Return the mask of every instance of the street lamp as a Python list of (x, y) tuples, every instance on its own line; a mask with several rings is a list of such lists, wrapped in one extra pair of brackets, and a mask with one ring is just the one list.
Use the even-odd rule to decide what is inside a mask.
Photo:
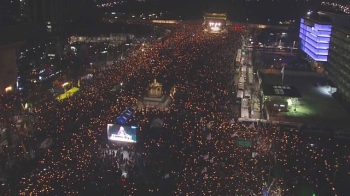
[(294, 104), (294, 112), (296, 112), (297, 102), (298, 101), (297, 98), (289, 98), (288, 100), (287, 98), (288, 106), (289, 104), (292, 108), (293, 106)]
[(62, 87), (63, 89), (64, 87), (64, 91), (66, 94), (66, 88), (65, 87), (70, 83), (66, 82), (61, 85)]
[(296, 41), (294, 41), (293, 44), (291, 51), (292, 54), (295, 47)]

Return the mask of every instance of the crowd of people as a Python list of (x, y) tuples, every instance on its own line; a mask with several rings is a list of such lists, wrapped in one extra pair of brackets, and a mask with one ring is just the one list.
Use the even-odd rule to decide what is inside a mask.
[[(35, 157), (30, 158), (32, 165), (17, 164), (26, 169), (13, 175), (11, 182), (2, 185), (3, 195), (231, 195), (262, 195), (266, 191), (270, 195), (294, 195), (301, 181), (307, 187), (311, 186), (315, 191), (318, 187), (329, 188), (335, 195), (337, 176), (341, 169), (349, 170), (349, 163), (343, 162), (348, 158), (346, 152), (338, 156), (331, 154), (342, 148), (347, 149), (346, 143), (342, 146), (331, 140), (321, 143), (321, 139), (301, 133), (262, 123), (247, 124), (238, 122), (238, 114), (234, 114), (228, 106), (234, 104), (233, 85), (235, 51), (243, 45), (241, 39), (243, 31), (235, 31), (228, 29), (228, 34), (204, 34), (202, 25), (184, 24), (176, 24), (168, 26), (170, 33), (160, 42), (156, 40), (145, 43), (135, 51), (124, 61), (107, 69), (95, 71), (92, 80), (80, 81), (80, 91), (75, 95), (61, 101), (49, 100), (37, 106), (35, 111), (37, 135), (23, 139), (22, 152), (14, 152), (10, 155), (35, 151)], [(143, 96), (148, 86), (156, 78), (164, 87), (164, 94), (168, 94), (171, 87), (175, 86), (176, 92), (167, 110), (137, 109), (130, 123), (138, 127), (136, 144), (113, 143), (107, 140), (106, 128), (108, 123), (116, 123), (116, 117), (127, 108), (135, 106), (138, 99)], [(52, 144), (49, 148), (39, 149), (35, 143), (47, 137), (52, 138)], [(150, 123), (156, 118), (161, 118), (164, 123), (162, 127), (150, 129)], [(123, 91), (119, 93), (111, 93), (111, 88), (123, 82)], [(332, 138), (328, 135), (318, 138)], [(131, 156), (127, 160), (125, 152)], [(244, 145), (238, 141), (244, 141)]]

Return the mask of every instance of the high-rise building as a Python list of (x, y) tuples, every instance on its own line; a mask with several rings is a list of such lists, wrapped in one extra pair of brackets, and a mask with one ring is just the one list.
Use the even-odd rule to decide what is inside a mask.
[(321, 68), (324, 72), (327, 78), (332, 81), (336, 88), (337, 93), (346, 101), (350, 104), (350, 25), (350, 15), (346, 14), (340, 14), (325, 12), (318, 12), (316, 17), (312, 17), (312, 13), (308, 13), (308, 16), (301, 19), (300, 29), (301, 49), (307, 56), (314, 66), (315, 70)]
[(312, 70), (318, 72), (324, 72), (325, 63), (327, 62), (328, 58), (328, 52), (331, 34), (332, 22), (328, 20), (324, 19), (319, 19), (321, 18), (314, 19), (310, 17), (304, 17), (306, 18), (301, 18), (300, 23), (300, 30), (299, 34), (300, 40), (300, 48), (304, 53), (309, 61), (311, 65)]
[(18, 54), (22, 46), (29, 37), (30, 39), (33, 35), (42, 36), (44, 31), (31, 23), (16, 23), (18, 24), (2, 26), (0, 33), (0, 91), (0, 95), (7, 92), (14, 90), (19, 87), (18, 82), (18, 68), (17, 63), (18, 65)]
[(1, 0), (0, 3), (0, 25), (4, 25), (11, 24), (18, 22), (21, 22), (21, 15), (20, 4), (20, 0)]
[(333, 27), (332, 32), (329, 53), (329, 57), (326, 69), (326, 74), (329, 79), (337, 86), (337, 90), (344, 100), (350, 103), (350, 45), (350, 29), (338, 27)]
[(34, 22), (38, 22), (44, 24), (58, 24), (56, 25), (64, 24), (68, 22), (81, 21), (87, 21), (96, 17), (96, 10), (97, 8), (95, 2), (92, 0), (25, 0), (25, 6), (27, 15), (30, 20)]

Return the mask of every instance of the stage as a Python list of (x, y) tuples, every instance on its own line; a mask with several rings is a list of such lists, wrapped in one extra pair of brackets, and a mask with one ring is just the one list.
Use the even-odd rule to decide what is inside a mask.
[(204, 18), (204, 22), (203, 24), (204, 28), (204, 32), (211, 33), (223, 33), (227, 32), (226, 28), (226, 20), (227, 18), (226, 13), (205, 13)]

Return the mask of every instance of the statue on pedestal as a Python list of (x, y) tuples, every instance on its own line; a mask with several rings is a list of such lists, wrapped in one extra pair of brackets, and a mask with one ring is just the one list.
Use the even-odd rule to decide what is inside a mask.
[(147, 95), (143, 96), (138, 102), (138, 108), (148, 108), (162, 110), (166, 109), (169, 106), (170, 102), (170, 97), (164, 94), (163, 93), (162, 88), (162, 84), (158, 83), (155, 78), (154, 81), (154, 82), (149, 85), (149, 87)]
[(152, 84), (150, 84), (148, 92), (148, 97), (154, 97), (154, 98), (158, 97), (162, 97), (162, 84), (158, 83), (155, 78), (154, 81)]

